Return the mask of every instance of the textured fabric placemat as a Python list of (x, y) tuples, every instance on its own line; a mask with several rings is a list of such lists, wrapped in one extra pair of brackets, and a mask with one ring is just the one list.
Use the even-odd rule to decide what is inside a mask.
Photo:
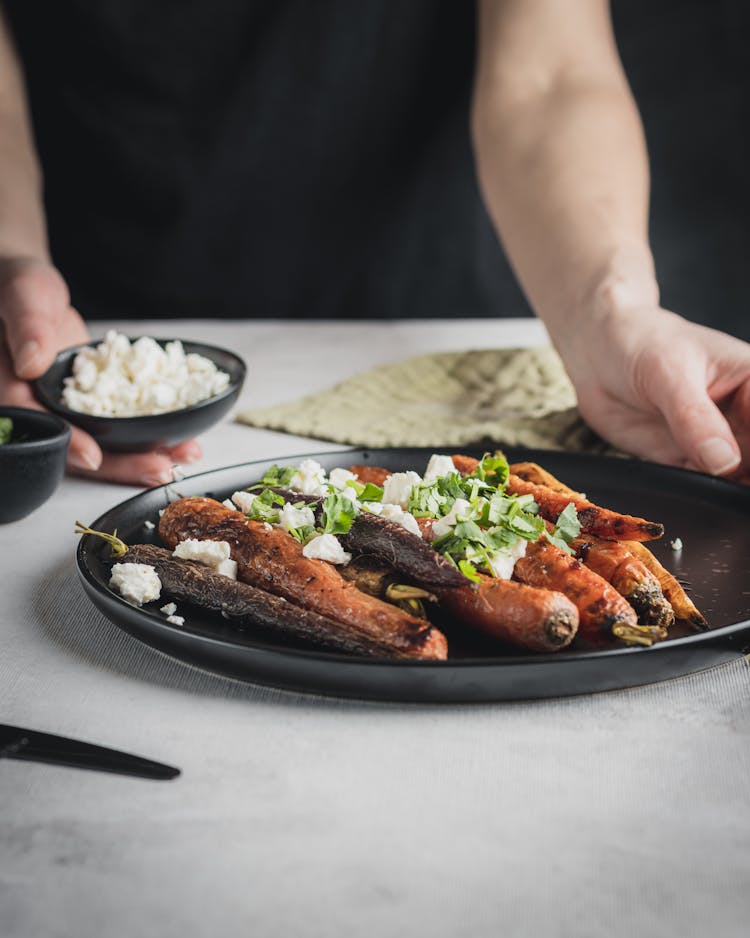
[(267, 408), (245, 410), (237, 414), (237, 420), (248, 425), (359, 446), (382, 447), (483, 444), (493, 442), (534, 447), (603, 452), (609, 447), (584, 424), (575, 406), (575, 393), (557, 353), (550, 347), (524, 349), (495, 349), (429, 354), (369, 370), (320, 393)]

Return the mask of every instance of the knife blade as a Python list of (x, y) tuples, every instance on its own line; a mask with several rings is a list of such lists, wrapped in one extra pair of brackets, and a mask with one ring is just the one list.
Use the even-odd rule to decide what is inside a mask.
[(113, 773), (156, 780), (170, 780), (181, 774), (179, 769), (131, 754), (78, 740), (8, 725), (0, 724), (0, 758), (40, 762)]

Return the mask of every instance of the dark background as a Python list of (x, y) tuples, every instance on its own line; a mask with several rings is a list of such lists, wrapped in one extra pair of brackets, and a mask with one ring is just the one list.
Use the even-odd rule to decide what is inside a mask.
[(612, 4), (617, 38), (624, 64), (644, 121), (652, 168), (652, 241), (664, 305), (696, 321), (720, 328), (750, 341), (750, 279), (748, 275), (750, 252), (750, 163), (746, 140), (750, 93), (750, 23), (747, 0), (615, 0)]

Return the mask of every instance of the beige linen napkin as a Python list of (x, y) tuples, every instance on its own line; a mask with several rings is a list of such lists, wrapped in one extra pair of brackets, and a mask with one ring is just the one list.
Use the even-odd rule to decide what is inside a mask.
[(245, 410), (236, 416), (239, 421), (253, 426), (366, 447), (390, 447), (460, 445), (498, 443), (534, 447), (601, 452), (608, 448), (583, 422), (575, 406), (575, 393), (558, 356), (551, 347), (528, 349), (498, 349), (429, 354), (373, 369), (344, 381), (330, 389), (298, 400), (262, 409)]

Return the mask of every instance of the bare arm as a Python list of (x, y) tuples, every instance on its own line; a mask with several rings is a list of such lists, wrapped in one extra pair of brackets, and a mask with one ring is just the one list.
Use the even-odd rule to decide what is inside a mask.
[(45, 223), (42, 202), (42, 188), (41, 175), (33, 145), (19, 65), (0, 11), (0, 168), (0, 257), (32, 257), (48, 260)]
[(723, 474), (737, 469), (743, 450), (745, 469), (750, 463), (746, 439), (750, 410), (750, 351), (745, 343), (689, 323), (659, 307), (658, 290), (647, 236), (649, 183), (647, 158), (641, 123), (616, 51), (607, 0), (576, 0), (576, 4), (549, 0), (481, 0), (480, 39), (472, 125), (479, 177), (486, 203), (515, 270), (536, 312), (545, 322), (577, 388), (582, 413), (603, 436), (638, 454)]
[[(49, 258), (42, 194), (42, 180), (33, 141), (21, 70), (0, 6), (0, 326), (0, 402), (14, 406), (38, 407), (27, 382), (44, 372), (60, 349), (88, 341), (88, 332), (80, 315), (71, 307), (67, 286)], [(76, 471), (115, 481), (151, 484), (167, 481), (172, 463), (199, 458), (200, 450), (192, 440), (167, 452), (124, 456), (103, 454), (94, 439), (75, 428), (69, 454), (69, 466)]]

